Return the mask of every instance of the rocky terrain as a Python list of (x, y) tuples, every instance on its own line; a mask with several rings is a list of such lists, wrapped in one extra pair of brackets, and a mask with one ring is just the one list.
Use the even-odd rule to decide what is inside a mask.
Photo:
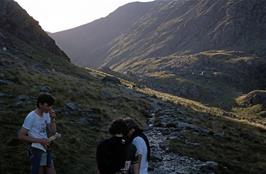
[(1, 0), (0, 13), (0, 44), (1, 48), (5, 47), (7, 49), (12, 49), (15, 51), (21, 49), (14, 43), (16, 38), (31, 45), (35, 45), (40, 49), (45, 49), (54, 54), (67, 58), (64, 52), (59, 49), (57, 45), (55, 45), (55, 41), (49, 37), (47, 33), (43, 32), (42, 28), (40, 27), (38, 22), (28, 15), (28, 13), (18, 5), (15, 1), (11, 0)]
[(193, 103), (187, 104), (181, 102), (180, 99), (168, 98), (168, 100), (159, 100), (165, 94), (157, 93), (153, 93), (158, 99), (150, 98), (151, 106), (149, 110), (149, 115), (146, 129), (146, 133), (149, 137), (151, 143), (152, 151), (151, 173), (157, 174), (162, 173), (181, 173), (179, 174), (198, 173), (259, 173), (264, 171), (263, 166), (266, 163), (260, 161), (264, 161), (261, 149), (265, 143), (261, 138), (265, 136), (264, 134), (266, 126), (250, 125), (250, 122), (242, 122), (235, 116), (231, 113), (220, 111), (216, 111), (210, 108), (206, 110), (197, 108), (202, 106), (193, 107)]
[[(35, 20), (31, 17), (13, 0), (0, 0), (0, 112), (0, 154), (0, 174), (20, 174), (29, 173), (29, 164), (27, 156), (27, 145), (17, 140), (17, 131), (21, 126), (26, 114), (36, 107), (36, 98), (40, 92), (48, 92), (55, 96), (56, 100), (54, 108), (57, 113), (57, 127), (63, 138), (57, 140), (52, 146), (55, 153), (55, 165), (58, 173), (71, 174), (96, 173), (95, 154), (97, 143), (108, 136), (108, 126), (112, 120), (122, 117), (133, 117), (144, 127), (152, 146), (152, 159), (150, 165), (150, 173), (156, 174), (171, 173), (193, 174), (202, 173), (265, 173), (266, 165), (265, 138), (265, 122), (261, 115), (257, 117), (243, 116), (240, 111), (230, 112), (171, 94), (149, 88), (145, 84), (135, 80), (136, 76), (128, 74), (121, 75), (117, 72), (111, 74), (94, 69), (78, 67), (70, 63), (69, 58), (57, 47), (55, 43), (41, 28)], [(239, 56), (230, 52), (202, 52), (186, 60), (193, 64), (169, 58), (165, 58), (164, 71), (164, 75), (168, 78), (172, 74), (180, 75), (179, 64), (190, 73), (201, 64), (208, 65), (205, 69), (199, 69), (194, 73), (207, 75), (210, 81), (214, 75), (218, 79), (231, 79), (226, 75), (234, 73), (232, 65), (237, 65), (236, 77), (231, 77), (236, 80), (243, 72), (242, 70), (250, 66), (263, 73), (263, 62), (260, 56)], [(239, 99), (239, 107), (263, 105), (265, 92), (261, 90), (252, 92)], [(152, 67), (140, 69), (140, 61), (136, 59), (136, 65), (128, 67), (136, 70), (135, 74), (142, 71), (146, 75), (156, 76), (157, 70), (162, 66), (155, 66), (156, 62), (152, 59), (147, 59)], [(253, 83), (245, 85), (249, 90), (263, 84), (264, 76), (254, 71), (247, 71), (256, 77), (257, 81), (247, 76), (246, 80)], [(147, 3), (145, 8), (141, 9), (139, 15), (133, 15), (133, 21), (141, 18), (142, 14), (149, 11), (151, 3)], [(221, 67), (228, 67), (219, 69), (219, 64), (215, 67), (219, 70), (216, 75), (214, 69), (206, 70), (220, 61), (216, 61), (220, 59)], [(142, 3), (133, 3), (126, 8), (127, 12), (132, 5), (141, 8)], [(166, 4), (164, 8), (168, 9), (171, 3), (175, 8), (175, 1)], [(122, 72), (125, 66), (117, 66)], [(185, 73), (183, 78), (192, 77)], [(164, 3), (169, 1), (158, 1), (155, 3)], [(204, 83), (199, 77), (199, 85)], [(172, 60), (176, 67), (171, 68)], [(179, 1), (185, 4), (190, 1)], [(243, 82), (240, 78), (237, 83)]]
[[(145, 132), (149, 139), (151, 146), (152, 156), (150, 166), (150, 173), (155, 174), (174, 174), (178, 173), (183, 174), (195, 173), (210, 174), (218, 172), (218, 164), (213, 161), (202, 161), (186, 156), (177, 154), (170, 151), (168, 144), (169, 140), (174, 139), (182, 136), (179, 130), (183, 130), (194, 127), (194, 128), (201, 132), (207, 131), (202, 128), (198, 127), (197, 126), (182, 122), (172, 116), (176, 114), (176, 111), (181, 112), (181, 109), (174, 107), (170, 108), (169, 104), (165, 104), (158, 100), (153, 100), (150, 111), (150, 116), (148, 120), (148, 124)], [(174, 123), (179, 126), (176, 130), (175, 126), (173, 127)]]

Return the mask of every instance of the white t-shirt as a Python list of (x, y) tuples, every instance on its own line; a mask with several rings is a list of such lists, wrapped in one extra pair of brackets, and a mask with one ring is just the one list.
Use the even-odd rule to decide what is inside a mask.
[[(49, 113), (43, 113), (43, 115), (42, 117), (38, 115), (35, 111), (33, 111), (29, 113), (25, 119), (23, 125), (24, 128), (28, 130), (28, 135), (33, 138), (37, 138), (41, 139), (43, 138), (47, 138), (47, 133), (46, 128), (47, 130), (47, 125), (50, 124), (50, 117)], [(45, 148), (39, 143), (32, 143), (32, 145), (31, 146), (42, 150), (46, 152)]]
[(148, 174), (148, 168), (147, 153), (147, 147), (145, 142), (144, 139), (138, 136), (134, 138), (132, 143), (136, 146), (137, 150), (137, 154), (141, 154), (142, 155), (140, 167), (140, 174)]

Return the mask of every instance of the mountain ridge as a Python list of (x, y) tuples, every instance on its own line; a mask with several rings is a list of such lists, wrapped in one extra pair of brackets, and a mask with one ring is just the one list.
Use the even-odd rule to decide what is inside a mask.
[[(115, 72), (115, 76), (97, 70), (75, 66), (69, 62), (69, 58), (65, 56), (47, 36), (36, 22), (31, 23), (32, 18), (25, 14), (24, 18), (16, 20), (15, 16), (20, 14), (20, 7), (11, 7), (17, 3), (9, 3), (10, 7), (19, 9), (11, 14), (15, 14), (11, 20), (9, 16), (1, 16), (0, 21), (5, 21), (5, 26), (0, 25), (0, 87), (0, 136), (1, 140), (0, 147), (0, 174), (13, 173), (20, 174), (29, 173), (29, 162), (27, 156), (27, 145), (18, 141), (16, 135), (17, 131), (21, 126), (25, 117), (36, 105), (36, 97), (41, 92), (48, 92), (55, 96), (56, 102), (53, 108), (57, 114), (57, 130), (64, 136), (53, 144), (55, 166), (58, 173), (73, 174), (96, 173), (96, 162), (95, 155), (97, 143), (108, 137), (108, 126), (112, 120), (123, 117), (133, 117), (147, 132), (153, 148), (149, 170), (150, 174), (174, 173), (178, 172), (187, 174), (196, 173), (265, 173), (266, 166), (265, 159), (265, 118), (262, 110), (261, 116), (240, 114), (208, 106), (198, 102), (148, 88), (145, 83), (136, 83), (120, 78), (119, 72)], [(260, 57), (238, 52), (219, 51), (215, 50), (198, 53), (193, 55), (157, 57), (136, 60), (135, 65), (130, 59), (116, 67), (118, 71), (124, 72), (124, 68), (129, 67), (128, 71), (132, 70), (137, 73), (142, 71), (144, 75), (161, 78), (168, 77), (161, 82), (170, 85), (174, 78), (182, 82), (198, 79), (195, 83), (209, 85), (207, 82), (211, 80), (215, 82), (231, 73), (234, 63), (238, 65), (237, 75), (248, 65), (255, 67), (257, 60), (264, 62)], [(265, 91), (258, 91), (261, 97), (257, 98), (258, 90), (238, 102), (248, 102), (254, 99), (260, 99), (265, 96)], [(183, 76), (194, 66), (199, 67), (197, 72), (191, 73), (187, 76)], [(220, 71), (218, 62), (230, 64)], [(6, 1), (0, 0), (0, 8), (6, 7), (4, 3), (13, 1)], [(8, 31), (5, 27), (9, 26), (9, 22), (12, 30)], [(182, 74), (177, 74), (185, 69), (189, 70)], [(258, 105), (262, 101), (258, 100), (254, 104)], [(144, 69), (139, 67), (148, 64)], [(142, 80), (139, 75), (135, 78)], [(192, 75), (198, 77), (190, 79)], [(127, 78), (128, 74), (121, 76)], [(248, 78), (249, 82), (255, 80)]]
[[(57, 55), (62, 56), (68, 59), (64, 53), (64, 52), (59, 49), (54, 40), (49, 37), (41, 28), (38, 22), (28, 15), (28, 13), (18, 5), (18, 3), (12, 0), (1, 0), (0, 15), (0, 24), (1, 26), (0, 31), (0, 35), (1, 43), (2, 47), (10, 48), (15, 47), (16, 44), (6, 38), (12, 37), (16, 37), (25, 42), (32, 45), (36, 45), (37, 47), (46, 49), (51, 52)], [(19, 47), (16, 47), (16, 51), (20, 49)]]
[[(121, 63), (124, 60), (139, 57), (148, 58), (152, 57), (167, 56), (174, 54), (195, 53), (210, 50), (219, 50), (224, 49), (257, 54), (261, 56), (265, 54), (265, 46), (264, 42), (266, 39), (265, 32), (266, 28), (265, 23), (265, 1), (260, 1), (254, 0), (250, 1), (246, 0), (237, 1), (226, 0), (216, 1), (182, 0), (178, 1), (170, 0), (165, 1), (153, 1), (148, 4), (140, 2), (140, 6), (145, 4), (153, 7), (146, 10), (145, 13), (140, 13), (141, 17), (137, 18), (135, 22), (128, 26), (128, 32), (120, 32), (116, 38), (112, 38), (97, 48), (87, 46), (88, 49), (96, 50), (102, 55), (98, 57), (98, 54), (79, 55), (79, 58), (86, 62), (80, 66), (87, 66), (89, 62), (95, 59), (101, 60), (93, 67), (103, 66), (111, 67), (117, 63)], [(80, 36), (84, 40), (95, 35), (92, 31)], [(57, 43), (60, 45), (72, 40), (65, 39), (65, 42), (63, 39)], [(94, 44), (91, 42), (85, 42), (80, 46)], [(107, 18), (112, 16), (111, 14), (105, 18), (98, 20), (103, 22)], [(114, 13), (118, 13), (121, 9), (117, 9)], [(56, 40), (56, 33), (52, 37)], [(87, 27), (93, 24), (90, 22)], [(98, 32), (99, 35), (104, 33)], [(77, 28), (72, 30), (74, 32)]]
[[(102, 62), (101, 60), (105, 57), (106, 53), (101, 51), (102, 50), (108, 51), (109, 42), (123, 33), (126, 33), (129, 29), (132, 23), (140, 17), (150, 8), (149, 2), (141, 3), (143, 2), (133, 2), (118, 8), (117, 10), (109, 14), (107, 17), (96, 20), (88, 24), (85, 24), (79, 27), (75, 27), (74, 29), (70, 29), (65, 31), (58, 32), (50, 34), (51, 37), (55, 39), (61, 48), (65, 48), (66, 53), (71, 57), (73, 57), (72, 61), (79, 65), (90, 65), (95, 67), (95, 65), (100, 66)], [(83, 59), (83, 55), (90, 60), (89, 62)], [(65, 36), (71, 42), (64, 42)]]

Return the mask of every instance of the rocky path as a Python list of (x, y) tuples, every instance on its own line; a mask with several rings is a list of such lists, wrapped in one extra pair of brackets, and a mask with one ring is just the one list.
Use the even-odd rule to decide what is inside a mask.
[[(168, 142), (171, 139), (178, 139), (185, 138), (182, 134), (183, 131), (189, 128), (200, 133), (207, 133), (208, 130), (193, 124), (189, 123), (189, 120), (186, 120), (185, 115), (182, 117), (177, 116), (177, 114), (182, 115), (183, 111), (179, 108), (173, 105), (165, 103), (161, 103), (154, 99), (152, 108), (150, 112), (150, 117), (148, 121), (148, 127), (145, 132), (148, 137), (151, 144), (151, 148), (152, 152), (150, 166), (150, 174), (214, 174), (218, 166), (217, 162), (211, 161), (207, 161), (205, 162), (185, 156), (181, 156), (169, 151)], [(197, 143), (188, 142), (197, 147)]]

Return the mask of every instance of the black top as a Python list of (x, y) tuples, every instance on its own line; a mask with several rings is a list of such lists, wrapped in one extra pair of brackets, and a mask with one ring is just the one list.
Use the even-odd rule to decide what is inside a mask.
[(101, 174), (113, 174), (120, 171), (120, 169), (124, 168), (125, 166), (125, 162), (130, 160), (133, 164), (137, 159), (135, 157), (136, 152), (136, 148), (134, 145), (126, 143), (125, 139), (121, 137), (112, 137), (110, 138), (105, 140), (98, 144), (96, 155), (97, 165), (99, 170)]

